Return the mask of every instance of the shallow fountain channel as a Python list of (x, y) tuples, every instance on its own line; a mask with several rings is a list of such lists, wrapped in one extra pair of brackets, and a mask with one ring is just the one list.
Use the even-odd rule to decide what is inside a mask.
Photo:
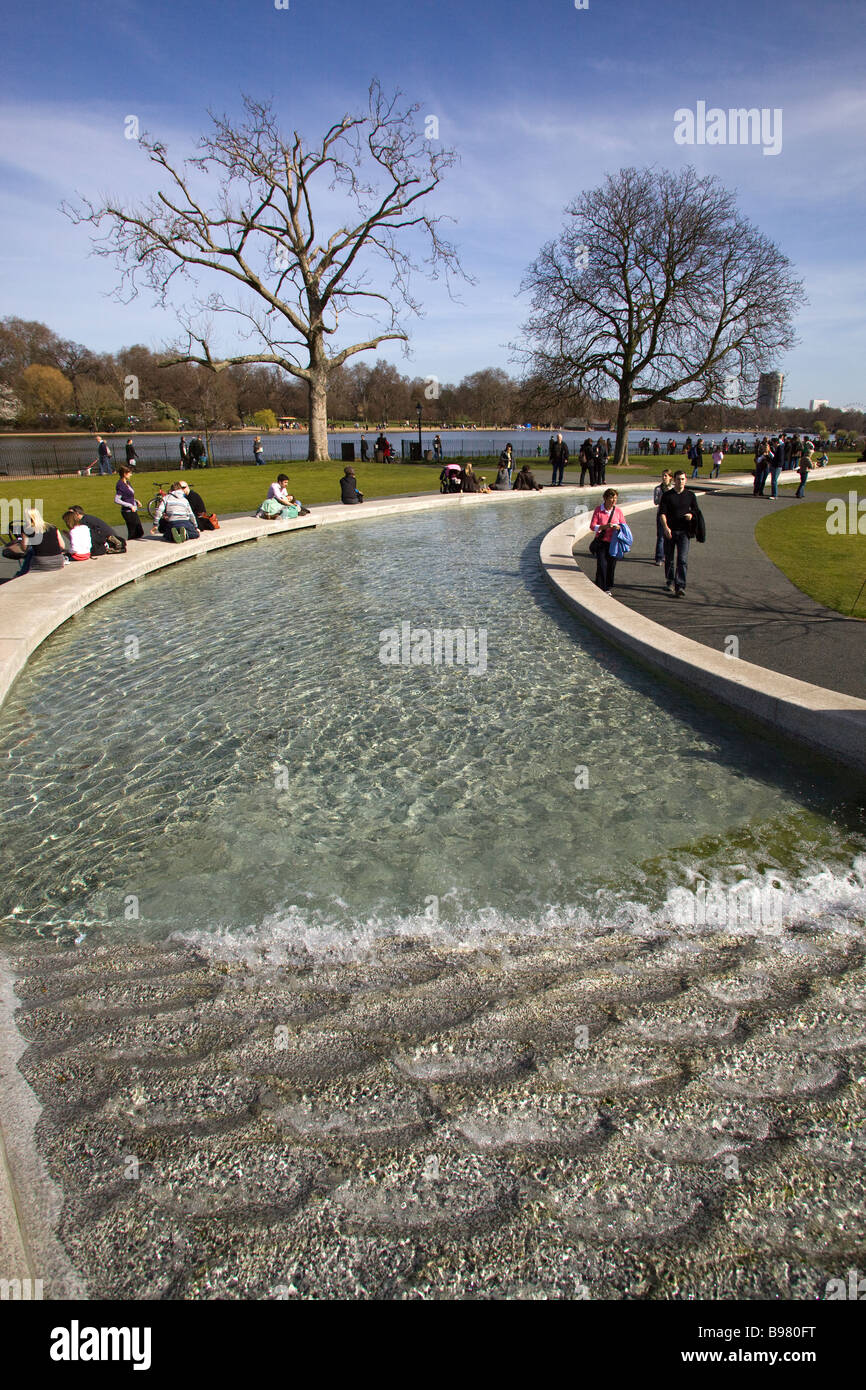
[(181, 565), (104, 599), (57, 633), (33, 658), (2, 709), (0, 756), (6, 773), (0, 865), (2, 936), (145, 940), (183, 932), (230, 953), (309, 949), (350, 954), (381, 934), (419, 933), (461, 940), (498, 932), (580, 931), (608, 923), (644, 932), (665, 924), (766, 927), (777, 917), (859, 921), (864, 908), (862, 811), (849, 779), (691, 698), (607, 647), (560, 607), (544, 583), (537, 557), (539, 537), (573, 510), (573, 503), (547, 496), (519, 506), (425, 513), (278, 537)]

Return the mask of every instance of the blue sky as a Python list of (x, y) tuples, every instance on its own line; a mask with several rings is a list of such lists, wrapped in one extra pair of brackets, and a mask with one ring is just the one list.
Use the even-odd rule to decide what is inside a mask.
[[(740, 207), (793, 260), (811, 301), (797, 320), (802, 343), (785, 360), (787, 404), (828, 396), (835, 404), (866, 403), (866, 236), (864, 161), (866, 36), (862, 0), (774, 0), (717, 0), (706, 8), (689, 0), (593, 0), (581, 11), (569, 0), (487, 0), (465, 4), (385, 0), (294, 0), (282, 11), (270, 0), (213, 0), (175, 5), (161, 0), (57, 1), (7, 12), (0, 69), (0, 313), (44, 320), (57, 332), (104, 351), (140, 341), (156, 348), (175, 336), (175, 319), (144, 296), (124, 307), (107, 297), (117, 278), (109, 262), (90, 257), (88, 230), (73, 227), (58, 210), (60, 199), (103, 192), (132, 196), (152, 187), (153, 175), (138, 145), (123, 138), (124, 118), (131, 113), (179, 154), (189, 152), (211, 109), (236, 113), (242, 93), (271, 98), (284, 125), (315, 136), (344, 112), (360, 109), (373, 76), (439, 118), (441, 140), (459, 151), (460, 163), (436, 193), (436, 209), (457, 219), (450, 231), (476, 284), (464, 287), (455, 306), (438, 283), (416, 282), (426, 316), (413, 322), (410, 360), (394, 346), (380, 353), (406, 370), (450, 381), (484, 365), (510, 367), (508, 347), (527, 309), (517, 292), (525, 266), (561, 225), (564, 204), (624, 164), (694, 165), (737, 190)], [(766, 157), (759, 146), (678, 146), (674, 141), (674, 111), (709, 106), (782, 108), (784, 140), (779, 155)]]

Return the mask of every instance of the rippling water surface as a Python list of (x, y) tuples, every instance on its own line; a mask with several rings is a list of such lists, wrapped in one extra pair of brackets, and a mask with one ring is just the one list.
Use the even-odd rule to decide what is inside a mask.
[[(33, 659), (1, 712), (0, 755), (6, 774), (0, 873), (4, 933), (157, 936), (180, 930), (211, 933), (225, 946), (351, 945), (385, 930), (473, 933), (502, 929), (534, 930), (603, 921), (646, 925), (670, 919), (675, 901), (707, 882), (724, 906), (734, 887), (783, 889), (787, 912), (853, 920), (864, 914), (864, 831), (851, 782), (666, 687), (586, 632), (551, 596), (539, 572), (537, 548), (541, 533), (572, 510), (561, 499), (546, 496), (506, 508), (399, 518), (275, 538), (191, 562), (103, 600), (58, 633)], [(406, 622), (417, 628), (486, 630), (487, 668), (383, 665), (379, 633)]]

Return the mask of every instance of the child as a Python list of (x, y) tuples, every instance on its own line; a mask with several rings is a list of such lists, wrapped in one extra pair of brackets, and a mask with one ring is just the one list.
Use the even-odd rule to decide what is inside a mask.
[(69, 536), (69, 553), (72, 561), (82, 561), (91, 559), (92, 538), (89, 527), (82, 522), (76, 512), (69, 510), (63, 514), (63, 521), (68, 530)]

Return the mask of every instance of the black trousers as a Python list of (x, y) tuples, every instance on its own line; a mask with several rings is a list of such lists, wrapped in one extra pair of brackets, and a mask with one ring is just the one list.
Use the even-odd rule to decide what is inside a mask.
[(615, 571), (617, 561), (615, 557), (610, 557), (610, 542), (602, 542), (596, 558), (597, 565), (595, 579), (596, 586), (607, 592), (613, 587)]
[(129, 540), (138, 539), (143, 536), (143, 528), (140, 520), (136, 512), (130, 508), (122, 508), (121, 510), (123, 519), (127, 527), (128, 535)]

